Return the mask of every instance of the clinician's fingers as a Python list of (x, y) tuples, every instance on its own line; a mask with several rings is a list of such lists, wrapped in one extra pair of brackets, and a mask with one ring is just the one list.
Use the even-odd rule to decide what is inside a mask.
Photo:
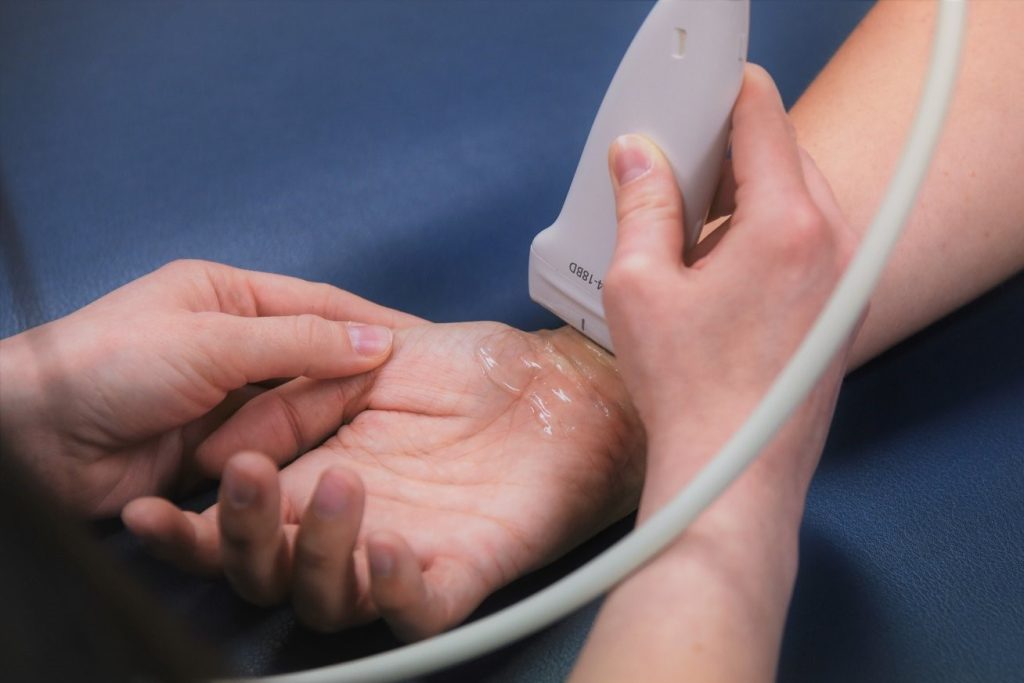
[(356, 377), (330, 380), (295, 379), (264, 393), (248, 402), (203, 442), (195, 451), (196, 462), (208, 476), (218, 476), (227, 460), (239, 451), (258, 449), (280, 466), (318, 444), (365, 408), (374, 375), (364, 374)]
[(212, 518), (181, 510), (166, 500), (154, 497), (135, 499), (123, 509), (121, 517), (126, 527), (140, 539), (147, 551), (157, 558), (170, 563), (188, 572), (207, 575), (215, 575), (221, 571), (218, 531)]
[(359, 596), (353, 554), (362, 519), (364, 496), (362, 481), (354, 473), (338, 468), (330, 468), (322, 474), (302, 518), (295, 543), (292, 570), (292, 601), (298, 619), (308, 627), (321, 632), (332, 632), (346, 625), (351, 619)]
[(748, 64), (745, 69), (743, 84), (733, 111), (732, 154), (732, 165), (738, 192), (743, 195), (742, 200), (755, 200), (759, 210), (776, 206), (783, 209), (788, 202), (806, 194), (802, 165), (799, 156), (794, 131), (774, 82), (769, 74), (760, 66)]
[(609, 151), (609, 164), (616, 204), (618, 228), (613, 264), (627, 262), (644, 267), (681, 267), (683, 260), (683, 200), (670, 165), (662, 153), (650, 140), (638, 135), (626, 135), (615, 140)]
[(412, 549), (399, 535), (379, 531), (367, 539), (367, 555), (370, 573), (370, 589), (372, 598), (381, 615), (396, 636), (407, 641), (414, 641), (435, 635), (464, 620), (482, 601), (494, 587), (484, 585), (478, 573), (469, 571), (462, 565), (437, 559), (425, 574)]
[(180, 267), (198, 269), (217, 295), (204, 306), (199, 306), (196, 310), (216, 311), (247, 316), (290, 316), (310, 314), (336, 321), (355, 321), (395, 328), (424, 324), (425, 320), (372, 302), (328, 284), (312, 282), (289, 276), (246, 270), (216, 263), (201, 261), (186, 261)]
[(196, 342), (203, 355), (204, 367), (197, 368), (207, 380), (226, 390), (269, 379), (304, 376), (323, 379), (343, 377), (366, 372), (383, 363), (390, 353), (393, 337), (391, 330), (385, 327), (337, 322), (313, 315), (251, 318), (217, 313), (198, 313), (203, 319)]
[(221, 559), (225, 575), (238, 594), (245, 599), (259, 605), (275, 604), (285, 597), (289, 585), (290, 557), (288, 542), (283, 531), (278, 473), (274, 463), (259, 453), (247, 452), (234, 456), (226, 465), (221, 483), (217, 512), (221, 541)]

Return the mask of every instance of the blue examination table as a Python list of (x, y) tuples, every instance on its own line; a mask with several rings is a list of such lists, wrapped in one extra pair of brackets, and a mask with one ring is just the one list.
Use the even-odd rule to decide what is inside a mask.
[[(650, 2), (585, 1), (120, 2), (0, 2), (0, 186), (4, 227), (0, 272), (0, 336), (62, 315), (174, 258), (201, 258), (332, 283), (372, 299), (438, 321), (497, 319), (528, 330), (558, 323), (527, 298), (526, 271), (529, 242), (558, 212), (604, 89)], [(1024, 681), (1024, 279), (1018, 277), (855, 372), (842, 393), (834, 429), (810, 493), (802, 537), (799, 574), (778, 673), (781, 681)], [(302, 629), (287, 607), (265, 611), (237, 600), (223, 582), (186, 576), (149, 559), (123, 529), (103, 527), (103, 545), (238, 674), (257, 675), (319, 666), (392, 647), (396, 643), (380, 624), (325, 637)], [(870, 2), (754, 1), (749, 57), (772, 70), (790, 104), (868, 9)], [(554, 681), (565, 678), (595, 616), (596, 603), (514, 646), (429, 680)], [(525, 596), (582, 563), (628, 530), (627, 519), (559, 561), (490, 598), (481, 615)]]

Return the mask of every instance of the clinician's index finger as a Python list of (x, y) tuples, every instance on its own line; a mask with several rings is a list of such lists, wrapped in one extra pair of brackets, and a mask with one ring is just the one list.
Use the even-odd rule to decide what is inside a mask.
[(336, 321), (353, 321), (396, 328), (408, 327), (428, 322), (415, 316), (380, 305), (329, 284), (309, 281), (289, 276), (242, 269), (218, 263), (196, 260), (184, 260), (167, 265), (149, 276), (171, 282), (177, 295), (194, 311), (217, 312), (247, 317), (276, 317), (309, 314)]
[(769, 74), (760, 66), (748, 64), (745, 69), (743, 84), (733, 112), (732, 153), (732, 165), (738, 191), (750, 198), (772, 198), (770, 205), (785, 205), (786, 200), (808, 194), (794, 131), (774, 82)]

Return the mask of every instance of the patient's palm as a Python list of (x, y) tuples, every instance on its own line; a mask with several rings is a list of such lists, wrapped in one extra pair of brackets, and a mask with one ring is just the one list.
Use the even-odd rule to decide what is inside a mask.
[[(358, 472), (366, 487), (367, 499), (361, 537), (378, 529), (399, 532), (413, 548), (429, 581), (448, 590), (453, 618), (460, 617), (496, 588), (549, 561), (628, 512), (634, 506), (642, 480), (642, 432), (606, 354), (575, 341), (568, 357), (557, 333), (528, 334), (494, 323), (418, 326), (399, 333), (393, 358), (377, 373), (369, 390), (367, 408), (320, 447), (300, 457), (281, 472), (285, 524), (297, 524), (322, 471), (337, 464)], [(365, 598), (360, 601), (361, 617), (373, 616), (374, 609)], [(359, 580), (365, 589), (365, 569)]]

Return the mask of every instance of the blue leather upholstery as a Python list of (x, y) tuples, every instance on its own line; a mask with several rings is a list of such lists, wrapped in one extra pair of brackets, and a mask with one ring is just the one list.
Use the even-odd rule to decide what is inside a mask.
[[(533, 234), (554, 220), (610, 75), (650, 3), (552, 0), (544, 2), (220, 2), (8, 2), (0, 5), (0, 181), (3, 221), (0, 335), (61, 315), (174, 258), (195, 257), (322, 280), (435, 320), (497, 319), (528, 329), (557, 323), (526, 297), (526, 253)], [(810, 495), (796, 595), (784, 643), (780, 680), (1010, 681), (1024, 678), (1024, 357), (1018, 346), (1024, 334), (1024, 280), (1018, 279), (857, 372), (844, 389), (833, 435)], [(391, 638), (378, 626), (325, 638), (298, 629), (287, 609), (266, 611), (244, 606), (219, 582), (188, 578), (146, 559), (127, 535), (115, 531), (107, 542), (203, 639), (218, 645), (238, 673), (258, 674), (324, 664), (390, 646)], [(791, 102), (866, 10), (865, 2), (754, 2), (750, 56), (773, 72)], [(594, 613), (593, 605), (536, 637), (460, 669), (460, 678), (499, 681), (561, 680), (568, 671)], [(508, 603), (588, 558), (629, 526), (625, 522), (556, 564), (493, 597), (484, 610)]]

